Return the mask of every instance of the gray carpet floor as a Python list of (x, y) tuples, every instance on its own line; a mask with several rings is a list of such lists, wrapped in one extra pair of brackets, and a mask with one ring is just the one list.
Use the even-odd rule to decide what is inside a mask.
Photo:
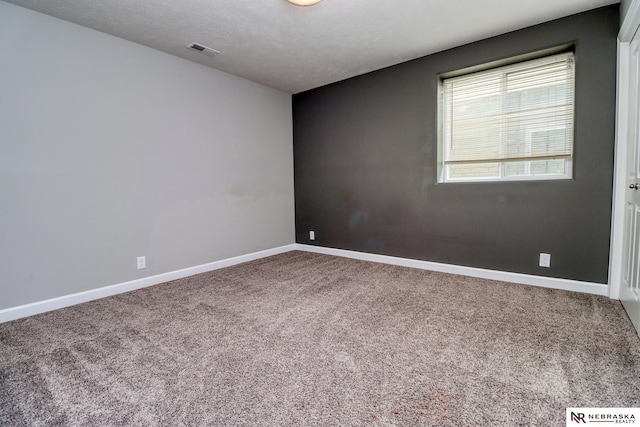
[(485, 280), (295, 251), (0, 325), (0, 425), (22, 426), (91, 425), (329, 426), (497, 425), (564, 425), (566, 407), (640, 407), (640, 341), (619, 302), (602, 297)]

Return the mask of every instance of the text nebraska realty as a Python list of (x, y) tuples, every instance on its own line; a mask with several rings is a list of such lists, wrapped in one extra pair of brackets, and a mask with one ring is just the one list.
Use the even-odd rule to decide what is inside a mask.
[(630, 424), (635, 424), (636, 420), (634, 414), (588, 414), (587, 417), (590, 422), (608, 422)]

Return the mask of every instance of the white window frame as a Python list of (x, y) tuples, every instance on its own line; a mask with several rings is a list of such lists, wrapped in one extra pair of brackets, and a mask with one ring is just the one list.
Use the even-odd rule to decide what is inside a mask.
[[(565, 158), (565, 174), (516, 175), (505, 176), (505, 169), (508, 161), (499, 161), (499, 175), (487, 177), (463, 177), (453, 178), (449, 176), (449, 166), (444, 164), (444, 153), (452, 148), (444, 142), (444, 116), (443, 112), (445, 107), (444, 88), (444, 83), (446, 79), (483, 71), (489, 71), (506, 66), (519, 64), (564, 52), (569, 52), (568, 46), (549, 49), (544, 51), (483, 65), (477, 66), (440, 76), (439, 80), (438, 103), (438, 113), (437, 122), (438, 126), (437, 141), (437, 183), (479, 182), (541, 181), (550, 180), (564, 180), (573, 179), (573, 164), (575, 156), (575, 145), (574, 129), (572, 129), (572, 149), (570, 158)], [(530, 153), (533, 133), (567, 128), (564, 126), (548, 126), (548, 127), (526, 130), (526, 143)], [(574, 86), (573, 105), (573, 121), (575, 129), (575, 88)], [(501, 100), (507, 90), (503, 87), (500, 92)], [(521, 160), (527, 163), (527, 170), (531, 165), (531, 161)], [(573, 82), (575, 87), (575, 62)], [(504, 78), (500, 86), (506, 85)], [(499, 101), (504, 106), (504, 100)]]

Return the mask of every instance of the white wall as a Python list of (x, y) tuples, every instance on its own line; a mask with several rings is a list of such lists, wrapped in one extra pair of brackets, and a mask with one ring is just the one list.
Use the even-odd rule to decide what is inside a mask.
[(620, 10), (621, 20), (620, 18), (621, 23), (623, 22), (626, 15), (629, 9), (632, 0), (621, 0), (620, 3)]
[[(293, 243), (294, 232), (291, 96), (170, 55), (0, 1), (0, 309), (48, 299)], [(136, 256), (147, 256), (147, 270), (136, 270)]]
[(620, 20), (621, 24), (623, 23), (630, 9), (632, 3), (634, 3), (640, 1), (640, 0), (621, 0), (620, 3), (620, 14), (621, 18)]

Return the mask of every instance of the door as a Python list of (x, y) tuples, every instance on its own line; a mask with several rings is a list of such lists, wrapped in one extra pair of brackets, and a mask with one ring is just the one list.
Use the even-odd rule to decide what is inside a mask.
[(639, 118), (640, 110), (640, 53), (639, 49), (640, 37), (636, 32), (629, 46), (629, 101), (627, 138), (627, 154), (624, 233), (624, 264), (622, 274), (622, 285), (620, 291), (620, 299), (637, 331), (640, 333), (640, 153), (639, 144), (640, 134), (639, 130), (640, 122)]

